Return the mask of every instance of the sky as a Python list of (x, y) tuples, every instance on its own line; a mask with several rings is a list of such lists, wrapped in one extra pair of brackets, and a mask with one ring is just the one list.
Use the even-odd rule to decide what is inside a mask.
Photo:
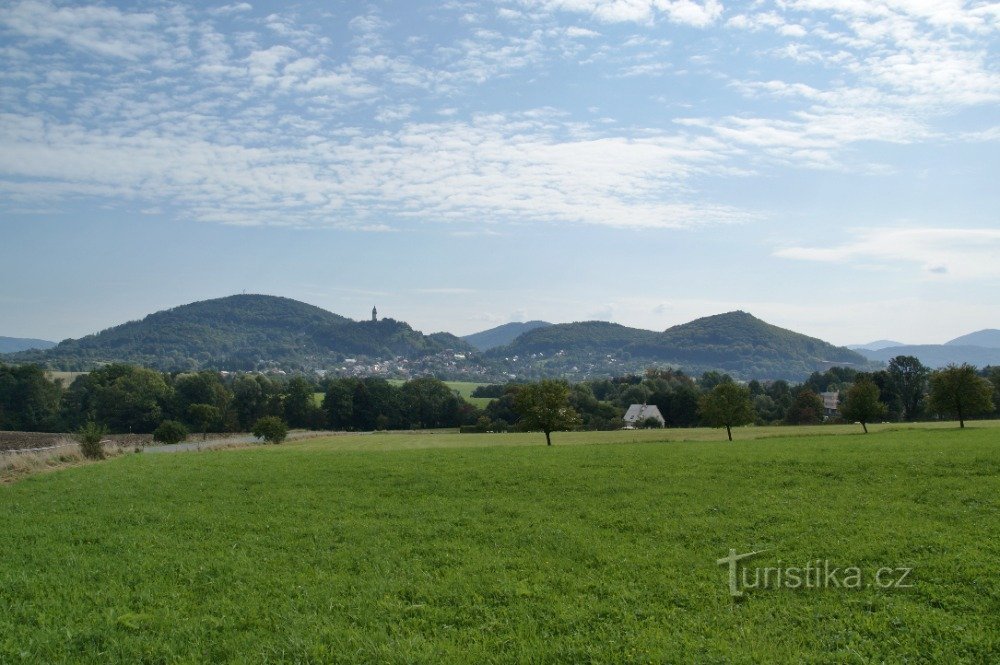
[(1000, 323), (1000, 2), (947, 0), (794, 0), (744, 2), (679, 0), (502, 0), (496, 2), (80, 3), (11, 0), (0, 4), (0, 335), (54, 339), (81, 336), (164, 308), (240, 292), (289, 296), (359, 320), (373, 307), (422, 331), (466, 334), (514, 320), (607, 320), (657, 331), (702, 316), (741, 309), (775, 324), (844, 345), (885, 338), (911, 343), (937, 343)]

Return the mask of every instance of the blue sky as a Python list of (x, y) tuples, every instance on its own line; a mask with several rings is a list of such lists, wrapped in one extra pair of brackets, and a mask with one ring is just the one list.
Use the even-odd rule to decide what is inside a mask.
[(939, 342), (984, 327), (1000, 327), (1000, 3), (947, 0), (790, 0), (746, 3), (681, 0), (504, 0), (486, 3), (61, 3), (32, 0), (5, 2), (0, 16), (0, 335), (62, 338), (81, 335), (170, 306), (243, 291), (291, 296), (357, 319), (372, 307), (424, 330), (465, 334), (512, 320), (610, 320), (654, 330), (734, 308), (840, 344), (886, 337), (914, 343)]

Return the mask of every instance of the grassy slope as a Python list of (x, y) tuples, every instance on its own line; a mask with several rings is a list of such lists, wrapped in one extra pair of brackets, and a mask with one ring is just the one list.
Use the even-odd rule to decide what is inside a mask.
[[(668, 433), (557, 434), (556, 447), (487, 445), (499, 441), (528, 444), (529, 438), (389, 435), (342, 437), (287, 446), (201, 454), (141, 455), (31, 478), (0, 490), (0, 607), (0, 661), (340, 660), (346, 662), (473, 662), (494, 660), (659, 662), (872, 661), (995, 662), (1000, 653), (1000, 587), (995, 568), (1000, 555), (1000, 459), (995, 428), (909, 429), (862, 436), (772, 438), (753, 442), (592, 445), (584, 443)], [(800, 565), (817, 557), (862, 567), (913, 566), (916, 587), (907, 591), (758, 591), (736, 604), (727, 595), (724, 570), (713, 562), (731, 549), (773, 548), (757, 565)], [(463, 448), (401, 449), (418, 442)]]
[[(451, 389), (458, 392), (460, 396), (468, 402), (479, 408), (485, 408), (492, 399), (490, 398), (476, 398), (471, 396), (472, 392), (478, 387), (486, 384), (479, 382), (451, 381), (443, 381)], [(396, 385), (402, 385), (404, 380), (391, 380), (390, 382)]]

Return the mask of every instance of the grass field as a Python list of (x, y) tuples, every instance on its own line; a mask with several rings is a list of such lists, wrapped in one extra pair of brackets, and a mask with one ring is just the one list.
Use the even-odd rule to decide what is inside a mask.
[[(471, 396), (472, 391), (484, 384), (475, 382), (445, 381), (444, 383), (450, 388), (458, 392), (464, 399), (478, 408), (485, 408), (491, 400), (491, 398), (479, 398)], [(318, 392), (314, 394), (314, 400), (317, 405), (321, 405), (324, 397), (324, 393)], [(390, 384), (401, 385), (406, 381), (400, 380), (390, 380)]]
[[(748, 428), (735, 433), (743, 441), (665, 441), (672, 436), (706, 439), (725, 436), (713, 430), (557, 434), (550, 449), (539, 435), (394, 434), (341, 436), (282, 446), (206, 453), (142, 454), (34, 477), (0, 489), (0, 607), (0, 662), (639, 662), (953, 662), (988, 663), (1000, 660), (1000, 432), (995, 423), (975, 423), (969, 428), (885, 428), (866, 437), (835, 428), (809, 430)], [(881, 567), (912, 568), (907, 589), (775, 588), (749, 590), (737, 601), (728, 594), (726, 567), (715, 564), (730, 551), (764, 550), (753, 566), (799, 566), (819, 558), (869, 574)]]

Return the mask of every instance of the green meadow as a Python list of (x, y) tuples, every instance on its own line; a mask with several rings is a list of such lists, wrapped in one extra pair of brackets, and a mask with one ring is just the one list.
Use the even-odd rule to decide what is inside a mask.
[[(742, 428), (729, 444), (717, 430), (690, 430), (555, 434), (549, 448), (540, 434), (464, 435), (449, 433), (346, 435), (276, 446), (196, 453), (138, 454), (40, 475), (0, 487), (0, 662), (363, 662), (396, 663), (519, 662), (612, 663), (911, 662), (990, 663), (1000, 658), (1000, 427), (979, 421), (968, 427), (884, 427), (865, 437), (851, 428)], [(744, 564), (751, 567), (799, 567), (816, 560), (859, 569), (868, 582), (879, 568), (909, 569), (904, 587), (744, 588), (740, 599), (730, 596), (727, 568), (715, 562), (729, 553), (766, 550)]]
[[(491, 400), (491, 398), (472, 397), (472, 392), (478, 387), (485, 384), (478, 382), (450, 381), (443, 381), (452, 390), (456, 392), (465, 400), (478, 408), (485, 408)], [(321, 392), (315, 392), (313, 395), (314, 402), (321, 407), (325, 394)], [(389, 380), (389, 382), (400, 387), (405, 381), (397, 379)]]

